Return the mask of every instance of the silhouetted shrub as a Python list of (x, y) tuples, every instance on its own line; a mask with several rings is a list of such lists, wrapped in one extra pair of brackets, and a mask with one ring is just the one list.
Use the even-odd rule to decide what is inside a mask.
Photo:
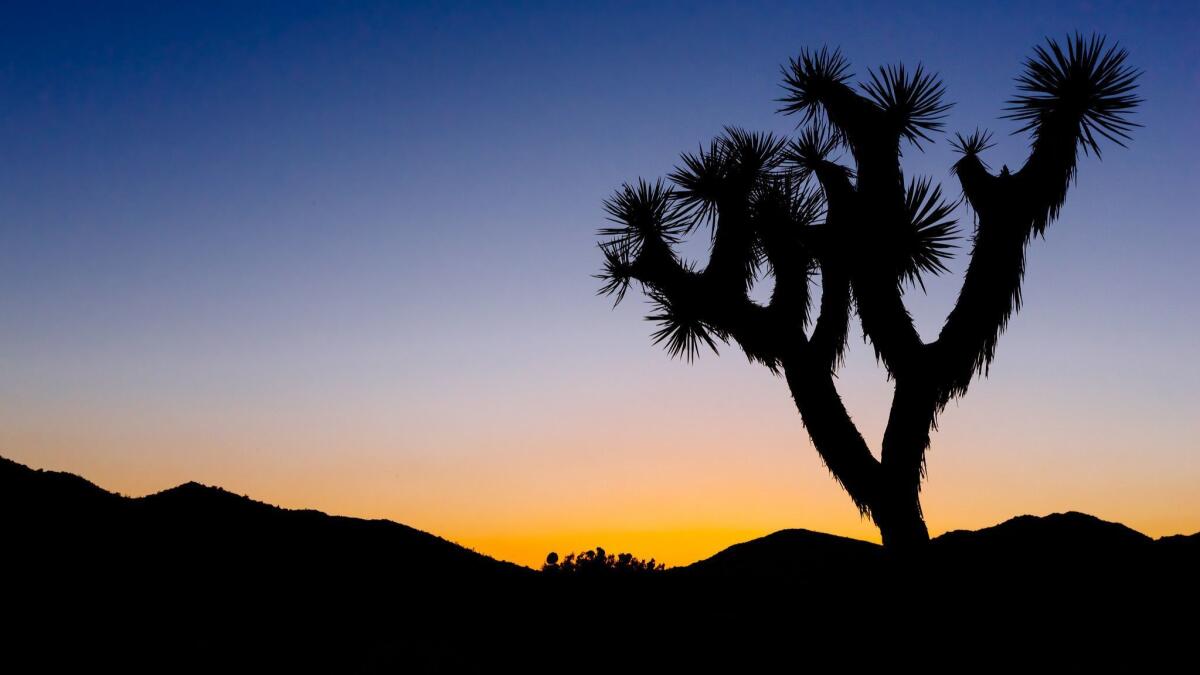
[(609, 554), (600, 546), (593, 550), (588, 550), (578, 554), (572, 553), (561, 559), (556, 552), (549, 553), (542, 569), (545, 574), (588, 576), (644, 574), (665, 570), (664, 564), (658, 563), (652, 558), (648, 560), (639, 559), (629, 553)]

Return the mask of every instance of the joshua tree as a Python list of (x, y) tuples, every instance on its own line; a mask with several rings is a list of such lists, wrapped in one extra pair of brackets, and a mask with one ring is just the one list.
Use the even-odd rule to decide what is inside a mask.
[[(1128, 116), (1141, 101), (1134, 93), (1138, 73), (1125, 64), (1126, 51), (1077, 35), (1062, 46), (1051, 40), (1028, 60), (1006, 114), (1032, 136), (1031, 151), (1020, 171), (991, 173), (979, 155), (992, 145), (987, 131), (955, 136), (952, 145), (962, 155), (952, 168), (975, 219), (970, 258), (958, 297), (936, 340), (923, 342), (903, 301), (904, 289), (944, 270), (956, 236), (953, 204), (926, 177), (906, 181), (900, 163), (903, 145), (930, 142), (947, 110), (942, 82), (922, 68), (880, 67), (857, 90), (850, 85), (849, 64), (837, 50), (804, 51), (783, 68), (785, 94), (780, 112), (800, 116), (794, 140), (732, 128), (695, 153), (685, 154), (669, 179), (623, 185), (604, 205), (615, 226), (600, 230), (604, 262), (601, 292), (620, 300), (635, 280), (657, 309), (648, 318), (660, 326), (652, 337), (673, 355), (692, 360), (703, 346), (734, 340), (751, 360), (784, 377), (816, 450), (863, 515), (873, 518), (888, 549), (910, 550), (929, 540), (919, 499), (931, 429), (948, 401), (964, 395), (976, 374), (986, 374), (1000, 334), (1020, 304), (1026, 244), (1058, 216), (1076, 170), (1079, 150), (1099, 157), (1101, 136), (1120, 145), (1135, 125)], [(895, 389), (878, 459), (858, 431), (834, 386), (854, 315)], [(681, 259), (674, 248), (685, 235), (702, 228), (711, 228), (710, 256), (703, 270)], [(773, 279), (769, 303), (756, 303), (748, 294), (757, 278)], [(819, 284), (820, 299), (813, 317), (811, 289)]]

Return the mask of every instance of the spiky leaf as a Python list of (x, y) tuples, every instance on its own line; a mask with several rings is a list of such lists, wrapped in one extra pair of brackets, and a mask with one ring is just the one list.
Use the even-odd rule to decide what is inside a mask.
[(604, 208), (608, 212), (610, 221), (617, 223), (618, 227), (600, 228), (599, 235), (609, 237), (609, 243), (618, 243), (627, 246), (634, 257), (648, 242), (670, 245), (676, 244), (687, 227), (687, 222), (673, 202), (672, 195), (666, 183), (661, 178), (653, 183), (638, 178), (636, 185), (625, 184), (611, 197), (604, 202)]
[(952, 105), (943, 103), (944, 86), (935, 74), (926, 72), (920, 64), (910, 73), (903, 65), (882, 67), (870, 73), (871, 81), (862, 85), (866, 93), (894, 124), (902, 137), (920, 147), (920, 140), (933, 142), (927, 133), (940, 130), (943, 125), (941, 120)]
[(1086, 152), (1100, 153), (1097, 134), (1123, 146), (1131, 130), (1140, 125), (1129, 120), (1129, 115), (1143, 100), (1133, 93), (1140, 72), (1126, 65), (1127, 51), (1114, 45), (1105, 49), (1105, 38), (1095, 35), (1086, 40), (1079, 33), (1068, 39), (1064, 50), (1055, 40), (1048, 40), (1048, 45), (1035, 47), (1035, 57), (1026, 60), (1025, 71), (1017, 80), (1020, 94), (1009, 101), (1007, 117), (1024, 123), (1018, 132), (1033, 131), (1036, 141), (1047, 124), (1076, 122), (1076, 140)]
[(918, 283), (924, 290), (923, 275), (928, 274), (936, 275), (948, 271), (945, 262), (951, 255), (952, 249), (956, 248), (954, 242), (957, 238), (956, 221), (948, 217), (957, 206), (957, 202), (947, 202), (942, 199), (941, 186), (932, 186), (928, 177), (912, 180), (906, 190), (905, 204), (908, 215), (910, 231), (906, 255), (901, 263), (900, 276), (903, 281)]
[(601, 242), (599, 246), (605, 259), (601, 272), (592, 276), (604, 282), (596, 294), (601, 295), (614, 296), (614, 307), (622, 301), (632, 282), (630, 247), (619, 240), (614, 242)]
[(668, 176), (675, 186), (673, 197), (690, 219), (690, 227), (702, 224), (714, 225), (717, 213), (717, 205), (724, 193), (733, 162), (728, 145), (722, 138), (712, 140), (707, 148), (701, 146), (696, 153), (685, 153), (681, 155), (681, 164)]
[(801, 114), (801, 124), (806, 124), (814, 120), (820, 110), (820, 100), (834, 85), (844, 85), (853, 75), (849, 70), (849, 64), (839, 49), (831, 50), (823, 46), (820, 50), (803, 50), (798, 57), (790, 59), (789, 64), (783, 68), (785, 96), (778, 100), (785, 104), (779, 111), (785, 114)]
[(815, 122), (805, 127), (796, 138), (789, 143), (784, 153), (784, 160), (805, 178), (819, 163), (829, 161), (832, 154), (845, 142), (838, 130), (830, 124), (822, 122)]
[(710, 327), (698, 318), (695, 313), (681, 303), (659, 292), (652, 290), (647, 293), (652, 303), (656, 305), (657, 311), (645, 317), (649, 321), (657, 322), (659, 328), (652, 334), (653, 344), (663, 343), (668, 353), (673, 357), (683, 358), (690, 362), (697, 357), (701, 342), (717, 353), (717, 348)]
[(992, 134), (986, 130), (976, 129), (971, 134), (964, 136), (960, 133), (956, 133), (954, 138), (951, 143), (952, 148), (958, 152), (966, 156), (976, 156), (985, 150), (995, 146), (991, 141)]

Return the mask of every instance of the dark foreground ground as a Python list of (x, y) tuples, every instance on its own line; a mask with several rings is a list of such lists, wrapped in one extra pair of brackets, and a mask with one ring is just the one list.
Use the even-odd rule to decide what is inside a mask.
[(860, 671), (904, 664), (957, 670), (1195, 672), (1200, 638), (1200, 535), (1151, 539), (1131, 529), (1078, 513), (1018, 517), (992, 528), (941, 535), (919, 559), (894, 560), (873, 544), (801, 530), (788, 530), (736, 546), (691, 566), (649, 574), (592, 578), (551, 576), (495, 560), (404, 525), (280, 509), (214, 488), (188, 484), (137, 500), (109, 493), (75, 475), (33, 470), (0, 457), (0, 672), (509, 672)]

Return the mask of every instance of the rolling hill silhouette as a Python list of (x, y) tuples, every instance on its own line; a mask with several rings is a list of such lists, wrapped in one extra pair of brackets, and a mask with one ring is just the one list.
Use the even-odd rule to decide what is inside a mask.
[[(1074, 511), (1039, 516), (1021, 515), (994, 526), (974, 531), (954, 530), (933, 538), (929, 555), (921, 564), (976, 570), (1001, 566), (1019, 578), (1023, 571), (1039, 572), (1052, 565), (1087, 564), (1090, 570), (1106, 570), (1121, 566), (1164, 563), (1169, 559), (1184, 559), (1200, 554), (1200, 534), (1167, 536), (1156, 540), (1126, 526)], [(801, 529), (788, 529), (732, 546), (711, 557), (671, 571), (705, 577), (731, 578), (752, 576), (781, 581), (803, 581), (822, 576), (859, 574), (884, 563), (884, 549), (875, 543)]]
[(331, 516), (316, 511), (284, 509), (193, 482), (140, 498), (117, 496), (73, 474), (36, 470), (0, 457), (0, 539), (3, 543), (3, 578), (7, 581), (9, 609), (26, 631), (12, 641), (37, 652), (41, 670), (58, 671), (99, 663), (153, 667), (185, 657), (187, 663), (228, 671), (231, 659), (241, 665), (233, 670), (351, 670), (366, 657), (364, 649), (383, 638), (380, 630), (408, 627), (398, 644), (419, 643), (423, 652), (460, 630), (491, 619), (479, 606), (501, 607), (536, 572), (511, 563), (498, 561), (422, 531), (395, 522)]
[(110, 493), (74, 474), (35, 470), (0, 457), (0, 506), (4, 513), (6, 539), (41, 544), (26, 550), (34, 559), (45, 558), (68, 540), (91, 546), (94, 553), (178, 558), (177, 563), (194, 564), (201, 557), (207, 565), (265, 566), (297, 573), (354, 571), (355, 575), (376, 574), (384, 576), (437, 574), (489, 578), (533, 573), (526, 568), (485, 556), (431, 534), (390, 521), (331, 516), (314, 510), (288, 510), (231, 493), (223, 489), (190, 482), (145, 497), (131, 498)]
[(836, 571), (845, 572), (850, 568), (861, 570), (878, 563), (883, 554), (882, 547), (869, 542), (802, 529), (788, 529), (746, 542), (736, 544), (706, 559), (694, 563), (676, 572), (702, 577), (729, 578), (755, 576), (780, 580), (790, 580), (802, 583), (819, 575), (829, 575)]
[(905, 626), (917, 631), (909, 608), (930, 612), (945, 635), (977, 640), (986, 625), (998, 630), (1014, 615), (1042, 649), (1054, 648), (1067, 633), (1131, 640), (1132, 631), (1153, 627), (1157, 643), (1195, 628), (1200, 534), (1154, 538), (1082, 513), (1023, 516), (977, 531), (953, 531), (933, 539), (925, 558), (894, 561), (877, 544), (795, 528), (732, 546), (705, 560), (633, 579), (550, 578), (398, 523), (284, 509), (194, 482), (135, 499), (108, 492), (74, 474), (36, 470), (0, 457), (0, 537), (8, 612), (19, 619), (9, 641), (37, 657), (42, 670), (56, 671), (82, 664), (153, 667), (175, 662), (223, 670), (269, 670), (455, 672), (503, 664), (552, 665), (588, 652), (671, 668), (690, 661), (705, 669), (724, 662), (735, 668), (778, 663), (786, 654), (764, 646), (790, 644), (803, 633), (813, 658), (850, 637), (836, 627), (868, 618), (873, 625), (898, 625), (875, 640), (900, 640)]

